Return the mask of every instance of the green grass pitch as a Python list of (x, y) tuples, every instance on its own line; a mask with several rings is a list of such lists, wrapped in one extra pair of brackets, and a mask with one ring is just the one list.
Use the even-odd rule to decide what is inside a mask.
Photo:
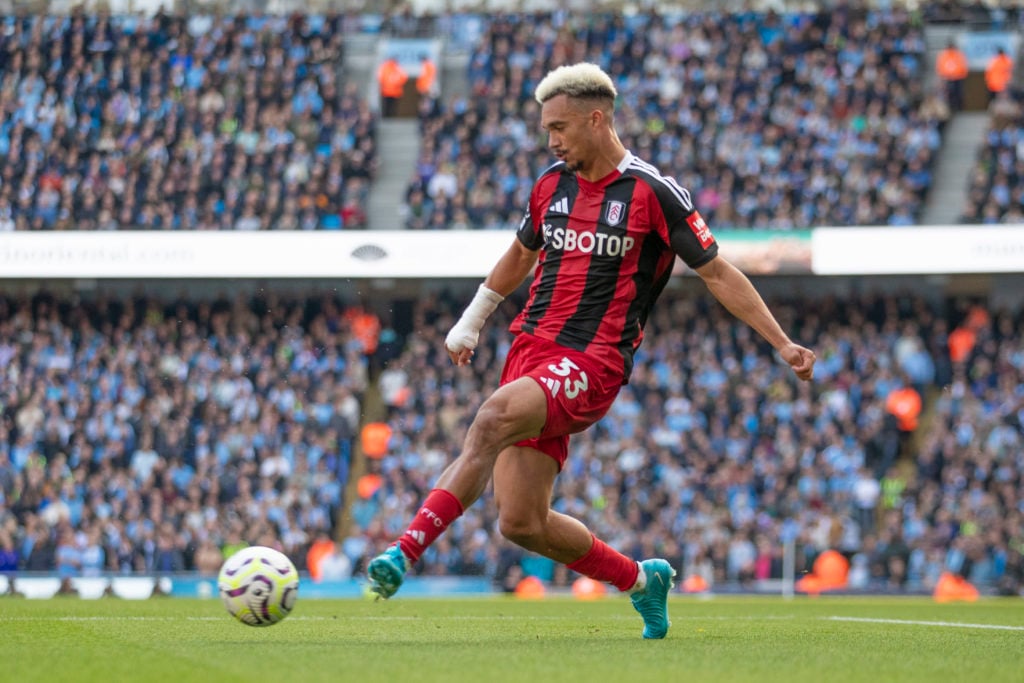
[(347, 600), (300, 600), (292, 616), (277, 626), (259, 629), (233, 622), (217, 600), (156, 599), (144, 601), (57, 599), (40, 601), (0, 598), (0, 680), (11, 683), (43, 681), (97, 682), (138, 681), (297, 682), (414, 683), (471, 681), (475, 683), (581, 681), (585, 683), (739, 681), (766, 683), (929, 682), (1024, 682), (1024, 600), (984, 600), (975, 604), (937, 604), (927, 599), (798, 598), (674, 598), (670, 605), (673, 627), (664, 641), (642, 641), (640, 619), (621, 595), (587, 603), (560, 597), (524, 602), (513, 598), (401, 599), (386, 602)]

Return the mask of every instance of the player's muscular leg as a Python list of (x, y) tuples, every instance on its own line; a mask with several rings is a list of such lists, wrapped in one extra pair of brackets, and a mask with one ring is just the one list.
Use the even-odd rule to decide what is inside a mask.
[(477, 413), (468, 431), (462, 452), (456, 460), (449, 465), (438, 480), (436, 486), (450, 492), (460, 500), (464, 508), (468, 508), (483, 492), (494, 471), (495, 462), (503, 449), (521, 440), (537, 436), (545, 425), (547, 408), (546, 397), (540, 386), (531, 378), (521, 378), (500, 388), (485, 401)]
[(502, 535), (522, 547), (564, 564), (572, 563), (587, 553), (593, 541), (590, 531), (578, 520), (550, 509), (554, 481), (558, 472), (556, 461), (535, 449), (511, 446), (501, 452), (494, 469), (494, 487), (496, 504), (499, 512), (499, 527)]

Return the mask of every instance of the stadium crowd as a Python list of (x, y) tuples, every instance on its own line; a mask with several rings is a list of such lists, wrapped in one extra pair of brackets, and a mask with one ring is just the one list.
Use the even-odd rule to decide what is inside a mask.
[[(823, 225), (909, 225), (916, 222), (932, 180), (932, 164), (949, 110), (935, 93), (924, 92), (925, 47), (918, 18), (899, 7), (868, 10), (855, 3), (825, 13), (767, 12), (571, 16), (565, 13), (503, 14), (481, 19), (468, 66), (469, 96), (424, 100), (421, 119), (422, 151), (402, 206), (405, 227), (416, 229), (496, 228), (517, 224), (532, 182), (550, 162), (531, 91), (551, 66), (586, 58), (611, 71), (620, 90), (619, 132), (631, 150), (672, 173), (693, 193), (697, 205), (716, 227), (788, 230)], [(81, 229), (333, 229), (366, 227), (369, 189), (378, 172), (376, 115), (341, 68), (346, 36), (367, 28), (352, 15), (112, 16), (74, 11), (66, 16), (6, 16), (0, 47), (0, 230)], [(963, 222), (1012, 222), (1020, 219), (1015, 152), (1020, 106), (1014, 94), (993, 111), (994, 125), (975, 171)], [(416, 18), (399, 13), (385, 16), (380, 29), (401, 37), (441, 31), (454, 17)], [(998, 21), (1020, 22), (1012, 11)]]
[[(634, 557), (667, 556), (687, 575), (700, 574), (712, 585), (781, 577), (783, 541), (791, 537), (800, 550), (798, 569), (810, 569), (818, 553), (836, 548), (852, 560), (851, 587), (879, 590), (929, 590), (943, 570), (960, 571), (979, 584), (1019, 592), (1024, 574), (1020, 467), (1024, 464), (1024, 363), (1019, 312), (986, 318), (975, 308), (934, 306), (920, 298), (868, 297), (859, 300), (789, 301), (779, 307), (782, 319), (819, 350), (815, 384), (798, 384), (747, 329), (699, 297), (681, 296), (655, 310), (631, 380), (608, 415), (594, 428), (574, 438), (566, 473), (559, 479), (555, 507), (583, 518), (592, 529)], [(393, 453), (378, 463), (386, 485), (365, 505), (366, 539), (371, 555), (400, 530), (462, 439), (473, 412), (496, 382), (510, 337), (496, 320), (474, 360), (472, 377), (446, 364), (442, 343), (453, 310), (427, 298), (418, 307), (417, 334), (400, 360), (392, 408)], [(449, 540), (429, 549), (418, 570), (428, 574), (498, 572), (527, 563), (545, 578), (566, 581), (565, 571), (495, 540), (493, 505), (477, 505), (449, 531)], [(935, 404), (936, 416), (915, 440), (902, 433), (887, 398), (901, 386), (913, 387)]]
[(2, 569), (55, 570), (63, 576), (115, 572), (217, 571), (225, 553), (239, 544), (264, 543), (299, 557), (317, 534), (331, 529), (337, 516), (368, 379), (367, 336), (358, 331), (363, 312), (327, 296), (306, 301), (280, 300), (272, 295), (192, 304), (183, 300), (164, 302), (144, 297), (65, 304), (43, 294), (32, 299), (0, 297), (0, 404), (0, 547), (5, 552)]
[(550, 162), (532, 91), (546, 72), (559, 64), (589, 60), (610, 72), (619, 90), (619, 133), (628, 149), (669, 172), (693, 193), (696, 205), (718, 227), (788, 230), (819, 225), (909, 225), (915, 222), (932, 179), (932, 164), (948, 109), (923, 90), (925, 46), (920, 28), (903, 9), (864, 11), (840, 4), (836, 11), (784, 14), (765, 13), (660, 15), (568, 17), (561, 13), (499, 16), (491, 20), (469, 63), (470, 97), (427, 103), (421, 113), (423, 151), (407, 193), (405, 226), (416, 229), (501, 227), (517, 223), (533, 180)]
[(341, 16), (197, 15), (111, 16), (74, 11), (66, 16), (21, 15), (4, 17), (0, 47), (0, 230), (76, 229), (245, 230), (365, 227), (367, 194), (376, 170), (376, 121), (367, 103), (341, 70), (346, 23)]
[[(653, 316), (630, 383), (599, 425), (574, 438), (566, 471), (558, 482), (555, 506), (585, 519), (595, 530), (632, 556), (665, 555), (685, 573), (722, 588), (780, 576), (783, 541), (796, 542), (799, 570), (828, 548), (851, 557), (851, 587), (893, 591), (927, 589), (943, 569), (962, 571), (979, 585), (1014, 592), (1023, 586), (1021, 473), (1024, 469), (1024, 361), (1021, 314), (990, 314), (904, 296), (774, 302), (782, 320), (818, 350), (820, 361), (813, 385), (797, 384), (757, 339), (704, 297), (669, 292)], [(3, 418), (0, 457), (0, 569), (57, 571), (64, 576), (102, 572), (215, 571), (226, 553), (241, 544), (261, 543), (284, 549), (302, 568), (313, 541), (333, 534), (371, 364), (354, 318), (365, 313), (326, 297), (303, 301), (269, 298), (190, 304), (141, 298), (60, 305), (46, 297), (0, 300)], [(414, 305), (407, 342), (375, 378), (393, 434), (385, 457), (368, 461), (381, 484), (362, 493), (352, 508), (352, 527), (339, 532), (346, 576), (355, 573), (394, 536), (437, 475), (456, 453), (475, 409), (498, 380), (500, 359), (511, 341), (502, 322), (515, 306), (509, 302), (488, 328), (470, 370), (451, 367), (441, 347), (459, 304), (442, 295), (424, 295)], [(490, 499), (470, 509), (414, 569), (421, 574), (478, 574), (508, 584), (523, 571), (566, 584), (567, 570), (523, 553), (499, 538)], [(886, 398), (905, 384), (921, 392), (930, 408), (929, 427), (910, 438), (899, 432)]]
[[(470, 370), (451, 367), (442, 340), (464, 300), (431, 293), (416, 300), (400, 354), (374, 355), (372, 314), (328, 296), (293, 299), (266, 294), (205, 302), (145, 296), (66, 301), (49, 296), (0, 296), (0, 572), (55, 571), (62, 575), (216, 570), (234, 547), (256, 543), (278, 547), (304, 568), (308, 550), (320, 539), (340, 536), (347, 573), (357, 573), (400, 529), (459, 446), (474, 410), (497, 382), (512, 302), (490, 324)], [(576, 438), (555, 502), (632, 556), (666, 555), (682, 572), (721, 587), (780, 577), (783, 542), (794, 540), (803, 570), (825, 549), (837, 548), (851, 559), (851, 587), (892, 590), (927, 590), (947, 568), (981, 585), (1014, 594), (1024, 587), (1024, 342), (1022, 312), (989, 312), (913, 296), (777, 301), (772, 306), (800, 341), (815, 346), (820, 359), (814, 384), (797, 384), (751, 333), (702, 296), (670, 290), (654, 313), (632, 379), (605, 420)], [(561, 14), (491, 17), (468, 66), (472, 97), (425, 102), (421, 119), (424, 147), (406, 202), (406, 228), (501, 228), (518, 222), (534, 177), (549, 163), (532, 88), (551, 65), (588, 58), (611, 70), (621, 91), (620, 132), (628, 148), (678, 175), (714, 226), (787, 230), (825, 224), (905, 224), (917, 218), (944, 114), (921, 90), (924, 48), (919, 29), (901, 9), (815, 14), (694, 14), (677, 23), (656, 15), (598, 16), (579, 26)], [(359, 227), (376, 162), (375, 116), (337, 67), (349, 24), (343, 16), (109, 17), (73, 13), (67, 17), (6, 16), (0, 38), (0, 229), (325, 229)], [(519, 551), (498, 536), (490, 499), (470, 509), (414, 568), (419, 574), (484, 574), (507, 588), (525, 571), (567, 585), (567, 570)], [(1020, 105), (991, 131), (972, 195), (978, 221), (1019, 220)], [(387, 455), (368, 464), (382, 482), (353, 503), (351, 529), (335, 529), (368, 388), (381, 392), (392, 433)], [(925, 398), (927, 430), (901, 431), (887, 398), (908, 386)]]
[(1024, 94), (1019, 90), (1011, 89), (994, 98), (989, 107), (990, 118), (983, 143), (978, 150), (968, 183), (968, 202), (961, 217), (961, 222), (971, 224), (1019, 224), (1024, 222), (1024, 109), (1021, 104)]

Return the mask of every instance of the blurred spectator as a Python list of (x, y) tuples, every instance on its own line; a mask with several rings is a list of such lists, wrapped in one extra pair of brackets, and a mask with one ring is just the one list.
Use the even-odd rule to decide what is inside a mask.
[(323, 579), (323, 569), (322, 565), (325, 559), (336, 551), (336, 545), (326, 531), (321, 530), (317, 535), (316, 539), (311, 543), (306, 554), (306, 565), (311, 577), (316, 583)]
[(65, 579), (79, 574), (82, 566), (81, 552), (75, 540), (74, 530), (69, 526), (63, 526), (58, 532), (58, 540), (55, 553), (56, 571), (60, 578)]
[(216, 576), (219, 572), (224, 560), (223, 556), (213, 539), (208, 537), (201, 542), (198, 548), (196, 548), (193, 558), (193, 564), (195, 569), (200, 575), (207, 576)]
[(903, 432), (907, 433), (915, 431), (919, 425), (918, 418), (922, 409), (922, 400), (920, 395), (910, 384), (906, 384), (889, 392), (886, 404), (886, 410), (896, 418), (899, 429)]
[(11, 532), (6, 528), (0, 528), (0, 574), (13, 574), (19, 567), (19, 553), (15, 545)]
[(950, 40), (945, 48), (938, 53), (935, 66), (937, 76), (942, 84), (947, 103), (953, 112), (959, 111), (963, 106), (964, 83), (969, 73), (966, 56), (956, 44), (955, 40)]
[(320, 567), (321, 579), (331, 581), (340, 581), (352, 578), (352, 562), (344, 553), (340, 547), (334, 547), (331, 552), (321, 559)]
[(381, 27), (381, 31), (386, 34), (405, 38), (430, 36), (434, 34), (434, 17), (428, 13), (418, 13), (413, 11), (412, 3), (396, 3), (387, 14)]
[(420, 71), (416, 79), (416, 89), (421, 98), (429, 100), (435, 99), (439, 94), (437, 79), (437, 66), (427, 53), (420, 54)]
[(1021, 106), (1015, 97), (1011, 96), (1007, 91), (1003, 91), (995, 96), (990, 103), (988, 110), (990, 118), (990, 124), (993, 130), (1004, 130), (1020, 119), (1022, 114)]
[(985, 70), (985, 80), (990, 102), (1000, 93), (1004, 92), (1009, 86), (1012, 78), (1014, 63), (1013, 59), (1000, 47), (987, 64)]
[(395, 56), (389, 56), (378, 66), (377, 77), (381, 99), (383, 116), (388, 119), (397, 116), (401, 99), (404, 93), (404, 88), (409, 76), (401, 66)]

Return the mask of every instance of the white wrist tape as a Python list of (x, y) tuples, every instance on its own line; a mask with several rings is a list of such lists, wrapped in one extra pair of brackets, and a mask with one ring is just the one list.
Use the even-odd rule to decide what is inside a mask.
[(504, 299), (500, 294), (481, 284), (472, 300), (463, 313), (461, 317), (448, 334), (445, 343), (446, 349), (453, 353), (458, 353), (464, 350), (474, 350), (478, 342), (479, 333), (487, 319)]

